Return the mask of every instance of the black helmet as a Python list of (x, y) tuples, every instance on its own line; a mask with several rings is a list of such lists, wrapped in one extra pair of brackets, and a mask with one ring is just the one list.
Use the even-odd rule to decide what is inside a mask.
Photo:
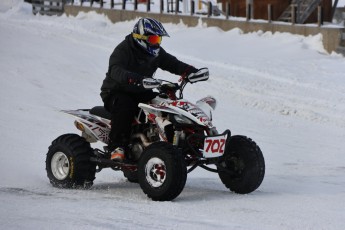
[(157, 56), (159, 52), (161, 40), (163, 36), (169, 36), (162, 24), (158, 21), (154, 19), (150, 18), (141, 18), (134, 26), (132, 35), (137, 44), (142, 47), (145, 51), (149, 53), (150, 55)]

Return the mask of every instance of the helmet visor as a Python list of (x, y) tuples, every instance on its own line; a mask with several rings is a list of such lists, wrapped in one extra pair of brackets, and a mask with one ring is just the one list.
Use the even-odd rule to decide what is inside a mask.
[(133, 37), (139, 39), (147, 41), (150, 45), (160, 45), (162, 40), (162, 36), (154, 35), (142, 35), (134, 33), (133, 32)]

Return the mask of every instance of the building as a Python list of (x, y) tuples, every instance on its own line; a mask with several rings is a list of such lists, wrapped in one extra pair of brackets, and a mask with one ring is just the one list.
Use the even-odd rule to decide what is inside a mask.
[(222, 3), (224, 9), (226, 9), (226, 4), (230, 2), (230, 16), (241, 17), (246, 17), (248, 9), (247, 7), (249, 3), (251, 7), (250, 14), (251, 18), (256, 19), (261, 19), (268, 20), (268, 7), (271, 6), (271, 19), (277, 21), (291, 21), (291, 14), (292, 10), (291, 5), (296, 5), (296, 14), (301, 16), (304, 15), (306, 19), (305, 19), (296, 23), (313, 23), (317, 22), (318, 16), (317, 7), (319, 4), (322, 8), (323, 21), (332, 21), (332, 0), (220, 0)]

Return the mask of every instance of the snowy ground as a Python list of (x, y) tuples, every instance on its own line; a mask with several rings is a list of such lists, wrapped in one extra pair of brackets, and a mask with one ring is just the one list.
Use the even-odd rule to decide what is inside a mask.
[[(239, 195), (229, 192), (222, 184), (217, 175), (199, 169), (188, 175), (186, 187), (178, 198), (171, 202), (153, 202), (145, 196), (138, 185), (127, 182), (120, 172), (105, 170), (97, 175), (93, 188), (87, 191), (55, 189), (50, 185), (45, 173), (45, 155), (52, 140), (63, 133), (78, 132), (74, 127), (72, 118), (57, 111), (61, 109), (89, 108), (101, 104), (99, 89), (107, 68), (108, 59), (113, 49), (133, 27), (135, 21), (112, 24), (105, 17), (94, 14), (80, 14), (77, 18), (35, 16), (31, 14), (30, 5), (21, 3), (17, 0), (6, 0), (0, 2), (0, 129), (2, 133), (0, 159), (0, 229), (265, 229), (344, 229), (345, 211), (345, 58), (335, 53), (329, 54), (323, 50), (321, 36), (305, 37), (288, 34), (257, 33), (243, 34), (237, 29), (225, 32), (215, 28), (207, 28), (202, 25), (190, 29), (184, 25), (164, 24), (171, 37), (163, 39), (165, 49), (186, 62), (198, 67), (209, 67), (211, 76), (209, 81), (192, 85), (186, 90), (185, 97), (193, 101), (210, 94), (218, 99), (218, 108), (214, 115), (215, 124), (220, 131), (229, 128), (233, 133), (246, 135), (254, 139), (262, 149), (266, 162), (266, 177), (258, 190), (248, 195)], [(156, 76), (177, 81), (178, 77), (158, 70)]]

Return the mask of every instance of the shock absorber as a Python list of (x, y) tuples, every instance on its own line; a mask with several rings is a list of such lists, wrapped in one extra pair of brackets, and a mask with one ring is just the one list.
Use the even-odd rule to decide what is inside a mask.
[(173, 144), (174, 146), (178, 146), (181, 133), (181, 131), (174, 130), (176, 131), (174, 131)]

